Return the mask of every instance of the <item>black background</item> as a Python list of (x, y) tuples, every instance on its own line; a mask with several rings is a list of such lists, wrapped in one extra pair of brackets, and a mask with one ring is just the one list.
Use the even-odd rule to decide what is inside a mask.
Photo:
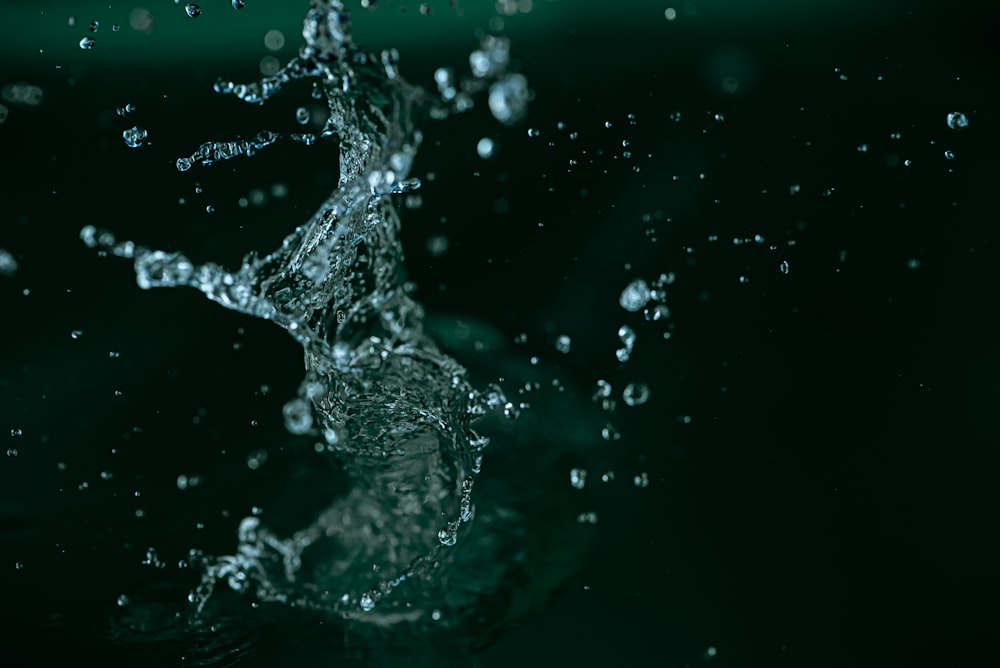
[[(629, 2), (600, 11), (547, 2), (506, 22), (513, 55), (536, 95), (525, 124), (503, 129), (483, 109), (427, 127), (415, 174), (423, 178), (422, 207), (403, 212), (409, 272), (432, 319), (456, 315), (496, 327), (519, 364), (536, 355), (541, 380), (559, 379), (576, 398), (577, 412), (536, 415), (538, 459), (558, 466), (522, 466), (544, 493), (567, 499), (572, 513), (533, 520), (536, 532), (576, 523), (576, 513), (595, 510), (599, 518), (580, 560), (543, 605), (476, 655), (480, 666), (603, 665), (631, 660), (670, 666), (923, 666), (997, 663), (998, 400), (996, 182), (996, 10), (983, 3), (755, 3), (752, 9), (705, 1), (678, 6), (678, 19), (668, 22), (659, 3)], [(116, 597), (164, 577), (139, 562), (150, 545), (171, 565), (193, 545), (218, 553), (232, 549), (234, 526), (256, 504), (294, 524), (324, 501), (323, 471), (304, 445), (283, 436), (279, 407), (294, 393), (302, 368), (297, 346), (274, 327), (219, 309), (189, 290), (141, 292), (127, 262), (98, 257), (78, 240), (79, 227), (92, 223), (142, 243), (232, 265), (250, 248), (270, 249), (321, 202), (336, 176), (335, 155), (281, 143), (251, 159), (178, 174), (171, 163), (203, 141), (290, 127), (306, 88), (259, 110), (210, 93), (215, 76), (253, 79), (262, 48), (254, 31), (246, 58), (163, 29), (187, 55), (171, 61), (134, 47), (126, 60), (92, 62), (78, 48), (60, 64), (34, 52), (85, 35), (60, 19), (4, 48), (0, 85), (25, 80), (46, 91), (40, 106), (14, 105), (1, 127), (0, 244), (22, 265), (13, 277), (0, 277), (0, 443), (19, 452), (0, 460), (0, 569), (4, 590), (2, 646), (14, 665), (44, 665), (73, 656), (128, 663), (134, 650), (107, 648), (101, 638)], [(460, 67), (477, 28), (443, 3), (431, 3), (449, 38), (420, 40), (417, 8), (383, 2), (357, 26), (379, 48), (398, 41), (407, 77), (424, 84), (439, 63)], [(627, 282), (670, 271), (678, 277), (668, 291), (669, 324), (648, 323), (616, 304)], [(603, 416), (589, 396), (596, 379), (649, 382), (651, 402)], [(241, 210), (236, 199), (280, 180), (290, 197)], [(617, 328), (627, 322), (638, 333), (635, 354), (624, 366), (614, 359)], [(150, 129), (151, 146), (129, 151), (119, 136), (134, 121)], [(380, 15), (407, 13), (410, 37), (379, 34)], [(266, 468), (248, 471), (245, 454), (263, 447), (271, 452)], [(449, 252), (432, 258), (425, 241), (440, 232), (449, 236)], [(485, 162), (474, 151), (482, 135), (497, 140), (497, 155)], [(467, 351), (458, 358), (494, 381), (488, 362)], [(589, 469), (586, 489), (569, 488), (571, 466)], [(204, 486), (180, 492), (176, 476), (203, 474)], [(621, 429), (621, 441), (604, 442), (598, 430), (606, 419)], [(558, 333), (573, 337), (570, 355), (552, 349)], [(958, 109), (970, 127), (951, 130), (944, 119)], [(114, 115), (126, 101), (138, 105), (132, 119)], [(631, 479), (643, 471), (651, 484), (637, 489)], [(302, 8), (284, 8), (294, 28)], [(288, 31), (285, 59), (299, 39)]]

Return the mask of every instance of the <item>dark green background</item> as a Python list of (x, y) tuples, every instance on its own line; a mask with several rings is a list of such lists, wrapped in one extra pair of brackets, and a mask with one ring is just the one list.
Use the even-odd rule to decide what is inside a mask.
[[(580, 565), (540, 612), (498, 637), (477, 656), (481, 665), (703, 664), (733, 666), (898, 666), (991, 665), (997, 662), (998, 396), (996, 189), (996, 8), (974, 2), (536, 2), (533, 11), (505, 21), (514, 59), (537, 95), (524, 125), (502, 129), (481, 109), (427, 128), (415, 173), (424, 179), (423, 207), (403, 213), (408, 267), (431, 316), (479, 319), (497, 328), (508, 342), (525, 331), (530, 341), (509, 354), (520, 363), (537, 354), (542, 381), (558, 376), (577, 397), (576, 411), (552, 411), (530, 421), (544, 466), (525, 461), (522, 474), (573, 511), (532, 520), (533, 531), (554, 533), (587, 509), (600, 517)], [(146, 3), (158, 21), (148, 36), (127, 27), (132, 4), (4, 2), (0, 86), (24, 80), (45, 90), (37, 107), (13, 104), (0, 130), (0, 243), (22, 266), (13, 278), (0, 277), (0, 444), (19, 455), (0, 459), (0, 572), (5, 593), (0, 648), (13, 665), (43, 665), (72, 656), (128, 664), (135, 649), (107, 649), (99, 638), (116, 596), (163, 577), (138, 563), (150, 544), (173, 563), (195, 544), (218, 553), (232, 549), (234, 524), (255, 504), (287, 519), (323, 503), (325, 472), (282, 432), (279, 406), (294, 393), (302, 368), (297, 346), (274, 327), (224, 311), (189, 291), (139, 291), (127, 262), (96, 257), (77, 239), (80, 226), (95, 224), (142, 243), (232, 264), (251, 248), (270, 249), (322, 201), (337, 173), (331, 152), (282, 143), (253, 158), (179, 174), (171, 163), (204, 140), (287, 130), (306, 89), (294, 89), (263, 109), (212, 94), (215, 77), (253, 80), (271, 27), (286, 33), (280, 61), (295, 53), (304, 3), (251, 1), (238, 13), (227, 2), (205, 3), (197, 20), (168, 0)], [(404, 76), (428, 86), (438, 65), (462, 67), (493, 4), (432, 2), (429, 17), (416, 4), (381, 1), (376, 12), (355, 11), (358, 42), (400, 48)], [(607, 444), (587, 421), (603, 421), (588, 397), (597, 378), (650, 383), (652, 401), (610, 416), (624, 438)], [(618, 293), (632, 278), (677, 273), (669, 294), (672, 334), (617, 307)], [(289, 185), (289, 198), (241, 210), (236, 199), (278, 181)], [(625, 322), (639, 332), (635, 355), (624, 367), (614, 360), (617, 327)], [(149, 129), (151, 145), (130, 151), (120, 133), (135, 122)], [(488, 381), (505, 372), (496, 361), (455, 353)], [(426, 239), (447, 233), (451, 247), (442, 259), (427, 254)], [(275, 447), (261, 472), (246, 469), (246, 452)], [(180, 474), (203, 473), (204, 486), (180, 493), (173, 481)], [(570, 466), (591, 471), (586, 491), (569, 489)], [(92, 19), (102, 22), (91, 52), (76, 47)], [(490, 162), (474, 154), (482, 135), (499, 142)], [(955, 109), (968, 115), (969, 128), (951, 131), (944, 120)], [(568, 357), (551, 348), (560, 333), (573, 337)], [(139, 110), (123, 120), (113, 110), (127, 102)], [(652, 480), (644, 490), (630, 484), (640, 470)], [(734, 94), (721, 87), (727, 75), (740, 83)], [(679, 18), (667, 23), (662, 12), (673, 3)]]

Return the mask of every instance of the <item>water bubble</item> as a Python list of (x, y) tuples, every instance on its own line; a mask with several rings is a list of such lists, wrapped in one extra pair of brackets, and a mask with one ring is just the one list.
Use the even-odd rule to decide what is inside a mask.
[(67, 24), (70, 28), (75, 26), (77, 22), (77, 18), (74, 16), (69, 16), (67, 20)]
[(176, 166), (177, 170), (182, 172), (187, 171), (191, 168), (192, 164), (191, 160), (187, 158), (178, 158), (176, 161)]
[(960, 129), (968, 127), (969, 121), (963, 112), (956, 111), (948, 113), (946, 120), (948, 127), (952, 129)]
[(598, 522), (598, 518), (597, 513), (593, 511), (588, 512), (580, 513), (577, 518), (577, 522), (581, 524), (595, 524)]
[(915, 270), (920, 268), (921, 264), (921, 260), (916, 258), (912, 258), (907, 261), (906, 265), (908, 269)]
[(633, 481), (634, 485), (639, 488), (644, 488), (648, 486), (649, 482), (648, 473), (643, 472), (633, 477)]
[(199, 5), (190, 3), (185, 6), (185, 10), (188, 16), (194, 18), (198, 17), (201, 13), (201, 9)]
[(296, 121), (300, 124), (307, 124), (310, 119), (310, 112), (304, 107), (299, 107), (296, 111)]
[(578, 489), (582, 489), (585, 487), (587, 472), (586, 470), (579, 468), (573, 468), (570, 472), (570, 482), (573, 488)]
[(148, 135), (147, 131), (143, 128), (139, 126), (134, 126), (123, 131), (122, 136), (127, 146), (133, 148), (137, 148), (143, 145)]
[(80, 40), (79, 45), (81, 49), (88, 50), (92, 49), (94, 45), (95, 41), (92, 37), (86, 36)]
[(646, 304), (650, 297), (650, 290), (648, 284), (642, 279), (636, 279), (629, 283), (620, 295), (619, 303), (625, 309), (632, 312), (636, 312), (642, 309)]
[(955, 158), (955, 154), (950, 150), (946, 150), (944, 153), (944, 157), (949, 160), (951, 160)]
[(232, 6), (233, 8), (238, 10), (243, 8), (247, 5), (246, 4), (244, 0), (232, 0)]
[(76, 340), (81, 338), (83, 334), (83, 330), (76, 329), (71, 331), (70, 335), (72, 339)]
[(117, 605), (120, 607), (124, 607), (130, 604), (130, 600), (128, 596), (124, 594), (122, 594), (117, 597)]
[(603, 474), (601, 478), (602, 482), (607, 483), (614, 481), (615, 477), (614, 471), (609, 470)]
[(561, 353), (566, 354), (570, 352), (571, 348), (571, 338), (567, 335), (560, 335), (557, 339), (555, 345), (555, 349)]
[(365, 593), (361, 598), (359, 603), (362, 610), (366, 612), (373, 610), (375, 606), (375, 602), (372, 597), (369, 593)]
[(481, 158), (486, 159), (490, 158), (493, 156), (495, 148), (495, 144), (492, 139), (483, 137), (477, 144), (477, 153)]
[(21, 428), (11, 428), (10, 431), (10, 436), (13, 437), (19, 437), (23, 435), (23, 432)]
[(97, 32), (99, 28), (99, 23), (96, 19), (90, 23), (90, 24), (89, 28), (91, 32)]
[(286, 429), (293, 434), (300, 435), (308, 433), (312, 426), (313, 422), (312, 410), (308, 402), (301, 398), (297, 398), (291, 400), (285, 404), (282, 410)]
[(642, 405), (648, 401), (650, 394), (650, 389), (646, 383), (630, 383), (623, 389), (623, 398), (626, 404), (630, 406)]
[(671, 21), (675, 20), (677, 17), (677, 13), (676, 9), (672, 8), (667, 8), (664, 13), (666, 20)]
[(779, 268), (782, 274), (788, 274), (790, 269), (789, 264), (787, 260), (784, 260), (780, 263)]
[(120, 29), (120, 28), (119, 24), (113, 24), (112, 27), (112, 31), (115, 32), (119, 31)]

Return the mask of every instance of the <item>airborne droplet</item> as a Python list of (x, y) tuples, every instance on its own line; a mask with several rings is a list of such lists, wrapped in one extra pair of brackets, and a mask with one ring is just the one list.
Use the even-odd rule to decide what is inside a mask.
[(649, 386), (645, 383), (629, 383), (624, 389), (623, 394), (623, 398), (626, 404), (630, 406), (642, 405), (648, 401), (650, 394)]
[(636, 312), (642, 309), (648, 301), (650, 297), (650, 290), (648, 284), (642, 279), (635, 279), (625, 288), (621, 294), (619, 302), (622, 307), (627, 310), (632, 312)]
[(954, 129), (968, 128), (969, 122), (964, 113), (958, 111), (954, 111), (947, 114), (947, 124), (949, 128)]
[(147, 131), (143, 128), (139, 126), (134, 126), (131, 128), (127, 129), (122, 133), (123, 139), (128, 147), (135, 148), (140, 147), (145, 141), (148, 135)]

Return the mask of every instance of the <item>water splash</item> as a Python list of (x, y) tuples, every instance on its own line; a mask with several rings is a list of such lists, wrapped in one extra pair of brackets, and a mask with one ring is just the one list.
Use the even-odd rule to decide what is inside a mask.
[[(406, 82), (398, 73), (398, 53), (390, 49), (376, 56), (353, 45), (349, 15), (339, 0), (313, 0), (303, 24), (304, 43), (297, 56), (272, 76), (245, 85), (219, 81), (215, 90), (253, 104), (263, 104), (294, 79), (314, 79), (330, 115), (318, 138), (337, 142), (340, 159), (339, 185), (307, 222), (294, 230), (276, 250), (262, 257), (251, 251), (234, 272), (214, 263), (196, 265), (181, 253), (150, 249), (87, 225), (80, 234), (86, 244), (134, 261), (140, 288), (189, 286), (225, 307), (278, 324), (303, 346), (306, 371), (297, 396), (285, 405), (284, 416), (290, 433), (315, 435), (342, 464), (352, 482), (348, 491), (291, 536), (281, 537), (252, 515), (240, 523), (236, 552), (221, 557), (192, 552), (188, 561), (201, 567), (204, 577), (189, 597), (196, 611), (203, 611), (221, 582), (255, 599), (387, 624), (442, 619), (442, 608), (457, 619), (489, 585), (481, 573), (457, 586), (447, 569), (475, 514), (472, 493), (488, 439), (475, 432), (472, 421), (509, 403), (496, 386), (481, 394), (469, 384), (464, 367), (440, 351), (422, 329), (423, 309), (411, 296), (412, 286), (404, 282), (399, 217), (389, 195), (418, 189), (421, 183), (409, 175), (421, 138), (417, 125), (426, 118), (441, 119), (472, 106), (475, 94), (488, 90), (488, 106), (499, 121), (511, 124), (522, 114), (529, 96), (524, 76), (507, 73), (508, 41), (488, 35), (470, 60), (473, 75), (449, 83), (437, 96)], [(251, 140), (208, 141), (176, 163), (181, 171), (251, 154), (286, 138), (312, 143), (299, 136), (263, 131)]]

